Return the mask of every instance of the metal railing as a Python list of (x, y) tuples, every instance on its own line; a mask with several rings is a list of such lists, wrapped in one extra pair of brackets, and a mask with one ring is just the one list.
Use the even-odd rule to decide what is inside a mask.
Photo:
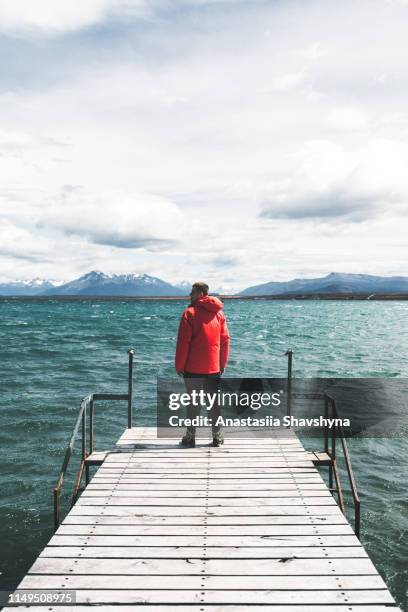
[(293, 351), (290, 347), (285, 353), (288, 359), (287, 390), (287, 416), (291, 416), (292, 412), (292, 401), (295, 398), (324, 400), (324, 415), (327, 423), (330, 411), (330, 417), (335, 420), (333, 425), (330, 429), (327, 424), (324, 429), (324, 451), (329, 459), (329, 488), (331, 492), (337, 494), (338, 504), (342, 512), (345, 514), (345, 509), (344, 498), (337, 461), (337, 440), (340, 439), (344, 459), (352, 496), (354, 509), (354, 530), (356, 535), (360, 540), (361, 514), (361, 504), (353, 471), (349, 452), (343, 427), (341, 424), (335, 399), (326, 393), (293, 393), (292, 388)]
[[(132, 405), (133, 387), (133, 365), (134, 349), (128, 349), (128, 391), (126, 394), (104, 393), (94, 393), (89, 395), (82, 399), (79, 412), (64, 458), (60, 473), (54, 491), (54, 526), (56, 530), (60, 524), (61, 504), (61, 493), (67, 469), (74, 450), (74, 446), (80, 430), (81, 430), (81, 440), (82, 444), (80, 466), (75, 481), (74, 490), (71, 497), (71, 507), (74, 505), (77, 499), (81, 484), (83, 475), (85, 468), (85, 474), (86, 484), (89, 484), (89, 465), (86, 464), (86, 460), (94, 451), (94, 410), (96, 401), (127, 401), (127, 406), (128, 428), (132, 428), (132, 415), (133, 409)], [(87, 444), (87, 408), (89, 404), (89, 452)]]
[(287, 416), (291, 416), (292, 389), (292, 379), (293, 357), (293, 352), (292, 348), (288, 348), (284, 355), (287, 356), (287, 397), (286, 395), (287, 403)]
[(329, 467), (329, 487), (333, 489), (333, 473), (335, 478), (339, 501), (339, 505), (344, 514), (344, 502), (342, 494), (336, 456), (337, 454), (336, 447), (337, 439), (340, 438), (347, 473), (353, 500), (354, 512), (354, 530), (358, 538), (360, 538), (361, 508), (361, 504), (358, 492), (345, 435), (338, 412), (335, 399), (328, 394), (324, 394), (325, 410), (325, 414), (326, 420), (329, 416), (329, 406), (331, 409), (331, 418), (337, 419), (336, 424), (332, 427), (331, 436), (331, 449), (329, 449), (329, 431), (328, 426), (325, 427), (324, 446), (325, 452), (330, 456), (331, 460)]
[[(81, 429), (82, 444), (80, 464), (71, 498), (71, 507), (75, 504), (79, 493), (84, 471), (87, 485), (89, 481), (89, 464), (85, 461), (94, 451), (94, 414), (95, 402), (104, 400), (119, 401), (127, 401), (128, 428), (132, 427), (133, 365), (134, 349), (128, 349), (128, 392), (124, 394), (102, 393), (93, 393), (82, 399), (79, 413), (66, 451), (61, 469), (54, 491), (54, 525), (56, 530), (60, 524), (61, 504), (61, 492), (68, 466), (73, 453), (75, 442)], [(356, 535), (360, 538), (360, 501), (344, 431), (342, 425), (338, 423), (339, 417), (335, 399), (326, 393), (302, 394), (292, 392), (293, 351), (290, 347), (285, 353), (288, 359), (287, 378), (287, 415), (292, 416), (292, 399), (297, 397), (305, 399), (320, 399), (324, 401), (326, 421), (328, 419), (330, 410), (332, 419), (337, 419), (331, 429), (327, 425), (324, 429), (324, 451), (329, 459), (329, 488), (331, 492), (337, 494), (339, 507), (344, 514), (345, 510), (344, 499), (337, 462), (337, 440), (340, 439), (354, 505), (354, 528)], [(87, 408), (89, 404), (89, 453), (87, 443)]]

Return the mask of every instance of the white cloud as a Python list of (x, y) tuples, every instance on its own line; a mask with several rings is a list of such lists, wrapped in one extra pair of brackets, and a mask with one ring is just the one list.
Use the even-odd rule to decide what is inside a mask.
[[(328, 5), (320, 0), (304, 3), (237, 2), (232, 12), (224, 2), (109, 2), (63, 3), (57, 16), (53, 2), (29, 4), (0, 2), (4, 26), (27, 40), (6, 42), (11, 60), (0, 78), (0, 221), (26, 234), (12, 238), (20, 250), (13, 261), (11, 249), (0, 261), (0, 274), (11, 276), (10, 265), (18, 274), (69, 278), (95, 267), (109, 272), (142, 271), (174, 280), (203, 276), (214, 284), (240, 287), (260, 281), (338, 269), (386, 273), (397, 265), (404, 274), (402, 247), (395, 246), (408, 193), (406, 176), (408, 132), (405, 98), (408, 44), (401, 17), (407, 9), (381, 1)], [(98, 29), (71, 37), (51, 37), (33, 41), (30, 36), (78, 29), (98, 22)], [(380, 234), (387, 220), (388, 238)], [(41, 248), (34, 252), (31, 247), (36, 239)]]
[(219, 4), (229, 4), (241, 2), (238, 0), (86, 0), (82, 2), (74, 0), (0, 0), (0, 30), (6, 34), (29, 35), (57, 35), (78, 30), (100, 24), (113, 18), (135, 17), (145, 19), (152, 18), (163, 9), (167, 11), (177, 11), (184, 8), (193, 7), (197, 8)]
[(326, 120), (328, 126), (334, 129), (341, 130), (362, 130), (367, 129), (369, 123), (365, 114), (359, 109), (348, 107), (333, 108), (328, 114)]
[(0, 228), (0, 256), (30, 261), (40, 263), (48, 257), (52, 243), (51, 241), (37, 236), (34, 232), (29, 229), (19, 226), (17, 226), (10, 222), (6, 222), (3, 218)]
[(72, 0), (23, 0), (0, 0), (0, 29), (7, 33), (15, 32), (22, 33), (33, 32), (48, 33), (60, 33), (78, 29), (99, 23), (113, 13), (120, 13), (126, 10), (141, 10), (144, 6), (144, 0), (87, 0), (83, 3)]
[(273, 83), (274, 89), (284, 92), (293, 90), (303, 83), (305, 77), (303, 73), (299, 72), (300, 73), (295, 73), (285, 74), (278, 77), (274, 79)]
[(82, 188), (68, 186), (63, 188), (60, 193), (50, 199), (46, 204), (45, 210), (39, 215), (38, 226), (59, 230), (68, 235), (84, 236), (92, 243), (126, 249), (163, 250), (177, 242), (180, 237), (184, 223), (183, 215), (176, 205), (162, 197), (145, 194), (131, 194), (118, 191), (112, 192), (88, 193)]
[(318, 43), (314, 43), (308, 47), (304, 50), (303, 49), (302, 55), (306, 58), (313, 61), (319, 60), (327, 55), (327, 51)]
[(272, 182), (265, 188), (261, 213), (263, 217), (290, 219), (326, 219), (346, 218), (352, 222), (386, 214), (393, 210), (403, 212), (405, 203), (408, 202), (408, 178), (402, 169), (408, 161), (408, 145), (393, 141), (378, 140), (369, 141), (366, 146), (351, 152), (328, 141), (317, 141), (306, 144), (295, 157), (296, 163), (290, 175)]

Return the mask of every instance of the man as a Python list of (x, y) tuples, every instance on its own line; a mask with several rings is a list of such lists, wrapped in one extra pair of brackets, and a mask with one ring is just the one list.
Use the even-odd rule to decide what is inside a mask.
[[(179, 326), (175, 360), (175, 367), (178, 374), (184, 377), (187, 391), (204, 389), (206, 393), (216, 393), (219, 388), (221, 375), (224, 371), (228, 360), (230, 338), (224, 313), (222, 312), (223, 304), (218, 298), (208, 295), (209, 288), (207, 284), (202, 282), (195, 282), (190, 293), (191, 302), (182, 315)], [(210, 414), (212, 422), (213, 446), (220, 446), (224, 441), (220, 428), (215, 423), (220, 413), (219, 404), (215, 402)], [(190, 426), (180, 443), (183, 447), (195, 447), (195, 427)], [(187, 413), (187, 418), (193, 418), (199, 414), (200, 408), (189, 406)]]

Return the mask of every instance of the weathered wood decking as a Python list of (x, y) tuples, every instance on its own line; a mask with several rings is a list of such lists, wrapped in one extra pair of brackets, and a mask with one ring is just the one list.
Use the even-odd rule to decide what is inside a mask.
[[(220, 449), (209, 446), (207, 439), (199, 439), (196, 449), (179, 449), (178, 440), (158, 439), (154, 428), (134, 428), (125, 431), (112, 452), (108, 454), (85, 491), (19, 586), (26, 589), (67, 589), (76, 591), (76, 610), (89, 605), (98, 605), (101, 612), (110, 611), (117, 606), (124, 612), (140, 604), (145, 612), (179, 609), (188, 612), (236, 612), (241, 610), (287, 612), (333, 611), (384, 612), (396, 603), (344, 517), (301, 443), (291, 431), (278, 432), (267, 438), (228, 439)], [(75, 607), (49, 605), (46, 609), (64, 612)]]

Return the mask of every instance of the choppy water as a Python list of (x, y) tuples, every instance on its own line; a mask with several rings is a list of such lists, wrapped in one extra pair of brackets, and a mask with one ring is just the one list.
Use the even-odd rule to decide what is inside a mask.
[[(52, 491), (79, 405), (80, 398), (92, 391), (126, 392), (126, 348), (136, 347), (135, 404), (137, 425), (154, 424), (156, 376), (172, 376), (176, 331), (183, 303), (178, 301), (93, 300), (47, 301), (1, 299), (0, 304), (0, 377), (1, 393), (0, 470), (0, 588), (14, 587), (52, 534)], [(407, 302), (281, 301), (229, 301), (225, 308), (232, 337), (231, 357), (227, 375), (277, 377), (286, 375), (286, 361), (282, 354), (289, 345), (295, 350), (295, 376), (383, 377), (408, 376), (408, 306)], [(368, 439), (350, 441), (353, 464), (362, 500), (362, 540), (400, 605), (407, 611), (408, 561), (408, 508), (406, 486), (408, 471), (408, 441), (404, 439)], [(96, 417), (96, 449), (103, 449), (116, 440), (126, 424), (126, 404), (98, 406)]]

